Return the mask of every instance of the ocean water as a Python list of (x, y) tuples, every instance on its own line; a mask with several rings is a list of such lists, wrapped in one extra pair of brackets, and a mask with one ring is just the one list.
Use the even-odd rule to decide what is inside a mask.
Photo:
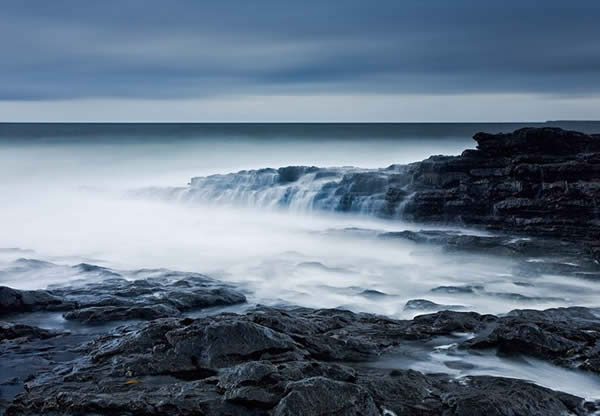
[[(63, 266), (85, 262), (127, 271), (147, 267), (199, 272), (234, 283), (246, 291), (252, 303), (291, 304), (314, 307), (339, 307), (400, 317), (412, 317), (417, 311), (403, 309), (408, 299), (424, 299), (486, 313), (504, 313), (518, 307), (539, 308), (573, 305), (596, 306), (600, 288), (597, 282), (547, 275), (537, 279), (534, 285), (524, 285), (514, 259), (449, 254), (433, 247), (417, 246), (409, 242), (374, 239), (374, 232), (424, 229), (423, 225), (375, 218), (367, 212), (344, 215), (314, 210), (307, 204), (296, 205), (294, 210), (269, 209), (269, 192), (264, 194), (262, 203), (229, 205), (223, 196), (239, 193), (240, 183), (227, 183), (227, 190), (214, 189), (205, 200), (189, 204), (174, 198), (145, 198), (135, 192), (150, 187), (185, 187), (193, 177), (289, 165), (343, 166), (370, 169), (422, 160), (432, 154), (458, 154), (476, 144), (470, 137), (478, 131), (511, 131), (524, 125), (515, 123), (499, 124), (436, 124), (0, 124), (0, 231), (0, 284), (21, 288), (42, 288), (79, 278), (71, 273), (14, 267), (19, 258), (42, 260)], [(466, 285), (485, 286), (477, 296), (430, 291), (439, 286), (462, 286)], [(557, 123), (563, 127), (589, 132), (600, 131), (600, 123)], [(498, 297), (496, 293), (524, 295)], [(468, 233), (482, 233), (475, 230), (456, 230)], [(387, 296), (372, 296), (377, 291)]]
[[(457, 155), (476, 144), (470, 137), (478, 131), (509, 132), (524, 124), (488, 124), (22, 124), (0, 124), (0, 284), (27, 290), (67, 284), (82, 278), (79, 268), (70, 267), (83, 262), (108, 267), (134, 278), (135, 274), (126, 272), (146, 268), (161, 268), (202, 273), (234, 284), (246, 293), (250, 304), (295, 305), (319, 308), (338, 307), (407, 319), (423, 311), (404, 308), (410, 299), (423, 299), (485, 313), (501, 314), (517, 308), (544, 308), (575, 305), (598, 307), (600, 283), (551, 273), (530, 277), (522, 275), (518, 259), (447, 253), (436, 247), (417, 246), (408, 241), (376, 239), (377, 232), (427, 229), (423, 225), (408, 223), (399, 216), (390, 220), (375, 218), (367, 209), (348, 215), (317, 209), (310, 202), (311, 183), (298, 184), (304, 193), (284, 210), (272, 203), (283, 192), (266, 187), (257, 193), (243, 176), (236, 175), (209, 188), (202, 178), (192, 181), (208, 190), (193, 202), (179, 196), (192, 178), (251, 169), (297, 165), (340, 167), (338, 171), (373, 169), (421, 160), (433, 154)], [(389, 368), (411, 368), (426, 372), (445, 372), (460, 377), (479, 374), (524, 378), (539, 384), (591, 398), (598, 398), (599, 378), (529, 359), (516, 360), (488, 354), (463, 354), (443, 344), (407, 350), (408, 357), (386, 357), (373, 365)], [(600, 123), (545, 123), (588, 132), (600, 132)], [(479, 286), (476, 293), (431, 291), (440, 286)], [(40, 320), (42, 326), (54, 327), (66, 324), (58, 313)], [(485, 234), (478, 230), (452, 229), (462, 233)], [(153, 197), (158, 188), (161, 198)]]

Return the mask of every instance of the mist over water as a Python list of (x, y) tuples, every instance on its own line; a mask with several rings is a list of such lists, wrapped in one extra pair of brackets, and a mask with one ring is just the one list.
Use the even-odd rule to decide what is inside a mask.
[[(572, 305), (592, 305), (600, 289), (594, 282), (545, 275), (529, 287), (512, 273), (516, 263), (510, 258), (445, 253), (434, 247), (417, 246), (409, 241), (376, 239), (375, 232), (424, 229), (422, 225), (380, 220), (366, 215), (343, 215), (306, 210), (286, 211), (216, 203), (182, 203), (131, 197), (129, 191), (148, 186), (183, 186), (194, 176), (287, 165), (350, 166), (373, 168), (420, 160), (432, 154), (456, 154), (473, 145), (469, 136), (424, 136), (395, 134), (391, 127), (387, 132), (376, 131), (369, 140), (358, 140), (347, 133), (325, 130), (319, 138), (300, 131), (296, 138), (277, 132), (263, 135), (251, 130), (245, 137), (239, 132), (206, 135), (174, 134), (170, 136), (110, 135), (101, 131), (94, 136), (88, 130), (71, 132), (63, 137), (50, 129), (46, 136), (15, 136), (5, 132), (0, 141), (1, 219), (0, 247), (34, 250), (30, 252), (4, 250), (0, 255), (5, 270), (14, 270), (14, 259), (33, 258), (65, 265), (87, 262), (124, 270), (159, 268), (198, 272), (231, 282), (247, 290), (250, 301), (267, 304), (294, 304), (313, 307), (340, 307), (408, 318), (419, 311), (403, 310), (409, 299), (425, 299), (481, 312), (502, 313), (518, 307), (539, 308)], [(64, 273), (30, 270), (25, 273), (0, 273), (0, 283), (19, 288), (40, 288), (78, 278)], [(483, 286), (478, 295), (430, 291), (439, 286)], [(498, 297), (497, 293), (524, 295)]]
[[(201, 273), (232, 283), (246, 294), (250, 305), (259, 304), (278, 306), (337, 307), (407, 319), (424, 311), (405, 307), (407, 300), (424, 299), (462, 310), (501, 314), (517, 308), (543, 309), (570, 305), (597, 306), (600, 286), (597, 282), (548, 273), (533, 277), (520, 274), (517, 260), (506, 257), (448, 253), (432, 246), (417, 245), (409, 241), (377, 238), (378, 232), (427, 229), (425, 225), (406, 223), (402, 219), (384, 220), (367, 215), (344, 215), (307, 209), (279, 209), (268, 204), (220, 203), (217, 190), (203, 201), (184, 201), (139, 197), (134, 191), (148, 187), (185, 187), (192, 177), (287, 165), (352, 166), (371, 169), (421, 160), (432, 154), (458, 154), (475, 143), (469, 138), (476, 130), (499, 130), (491, 126), (471, 126), (469, 135), (463, 130), (444, 136), (439, 132), (420, 135), (411, 130), (394, 134), (393, 126), (363, 141), (345, 131), (326, 130), (315, 137), (315, 131), (296, 130), (297, 135), (250, 131), (188, 133), (140, 134), (70, 127), (76, 131), (55, 131), (51, 127), (31, 127), (21, 135), (14, 126), (0, 131), (0, 284), (26, 290), (68, 284), (84, 277), (75, 264), (88, 263), (119, 270), (125, 278), (137, 278), (136, 269), (160, 268)], [(459, 377), (471, 374), (490, 374), (519, 377), (567, 391), (578, 389), (591, 398), (599, 380), (529, 360), (526, 366), (493, 356), (460, 355), (438, 346), (418, 357), (386, 359), (377, 365), (393, 368), (409, 367), (426, 372), (449, 372)], [(454, 370), (451, 363), (460, 359), (469, 370)], [(483, 234), (474, 230), (455, 230), (463, 233)], [(552, 377), (577, 387), (570, 389)], [(475, 288), (473, 292), (459, 290), (465, 287)], [(441, 287), (460, 289), (435, 290)]]

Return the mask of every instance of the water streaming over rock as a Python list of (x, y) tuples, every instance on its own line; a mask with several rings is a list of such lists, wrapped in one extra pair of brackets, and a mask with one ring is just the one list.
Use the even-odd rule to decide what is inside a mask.
[(291, 166), (275, 169), (244, 170), (234, 173), (192, 178), (188, 187), (170, 188), (146, 188), (135, 192), (140, 196), (151, 196), (161, 199), (220, 204), (241, 205), (256, 208), (284, 208), (294, 212), (308, 212), (313, 210), (351, 213), (376, 216), (394, 217), (399, 215), (412, 194), (406, 189), (410, 181), (406, 166), (394, 165), (384, 169), (363, 169), (352, 167), (321, 168), (305, 166)]

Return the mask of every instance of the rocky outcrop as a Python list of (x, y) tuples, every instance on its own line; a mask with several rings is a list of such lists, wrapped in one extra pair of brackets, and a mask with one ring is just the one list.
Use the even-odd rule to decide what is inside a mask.
[(413, 299), (408, 301), (405, 305), (404, 310), (427, 311), (455, 310), (464, 310), (466, 306), (460, 305), (450, 305), (440, 304), (424, 299)]
[(483, 133), (476, 134), (477, 150), (467, 150), (459, 157), (436, 156), (410, 166), (411, 183), (409, 187), (415, 191), (413, 197), (404, 206), (404, 216), (417, 221), (430, 222), (448, 222), (479, 226), (490, 229), (562, 238), (572, 241), (587, 241), (592, 251), (597, 252), (596, 244), (600, 239), (600, 135), (590, 135), (553, 128), (524, 128), (509, 134), (492, 135)]
[(44, 310), (67, 310), (72, 308), (76, 305), (58, 297), (47, 291), (42, 290), (28, 291), (22, 291), (3, 286), (0, 286), (0, 316), (6, 314), (24, 312), (30, 312)]
[(461, 156), (436, 156), (408, 165), (393, 165), (385, 169), (325, 168), (294, 166), (277, 169), (265, 169), (193, 178), (188, 188), (139, 191), (140, 195), (208, 202), (233, 203), (264, 207), (287, 207), (294, 210), (323, 210), (359, 213), (387, 217), (396, 217), (426, 223), (462, 224), (510, 233), (518, 233), (564, 239), (574, 242), (584, 242), (592, 255), (600, 256), (600, 145), (600, 135), (589, 135), (557, 128), (524, 128), (508, 134), (476, 133), (477, 150), (464, 150)]
[[(407, 369), (386, 370), (368, 365), (381, 357), (399, 351), (419, 340), (427, 342), (459, 332), (479, 333), (473, 340), (461, 338), (455, 348), (479, 348), (497, 346), (506, 339), (506, 345), (517, 345), (509, 352), (531, 354), (567, 366), (599, 372), (592, 360), (599, 357), (593, 343), (600, 341), (599, 320), (587, 309), (575, 308), (540, 311), (516, 311), (503, 318), (473, 313), (445, 311), (418, 317), (411, 321), (397, 321), (374, 315), (353, 313), (338, 309), (317, 310), (301, 308), (284, 310), (260, 307), (243, 315), (227, 313), (198, 319), (167, 318), (117, 329), (81, 347), (79, 358), (65, 362), (27, 382), (25, 392), (16, 397), (7, 410), (6, 415), (61, 414), (67, 415), (96, 414), (165, 415), (169, 414), (242, 415), (506, 415), (583, 415), (598, 409), (597, 404), (519, 380), (485, 376), (469, 376), (457, 380), (447, 375), (427, 375)], [(521, 319), (528, 320), (537, 330), (524, 331), (513, 325)], [(514, 327), (512, 335), (506, 333)]]
[(25, 341), (32, 339), (48, 339), (60, 335), (60, 333), (28, 325), (11, 323), (4, 322), (0, 322), (0, 342), (7, 340), (14, 340), (16, 339)]
[[(24, 291), (0, 286), (0, 315), (39, 311), (62, 311), (65, 319), (87, 324), (126, 320), (151, 320), (161, 318), (180, 316), (184, 312), (199, 309), (244, 303), (246, 299), (244, 295), (228, 285), (197, 273), (185, 273), (162, 269), (152, 270), (144, 269), (127, 273), (140, 280), (127, 280), (114, 270), (87, 264), (74, 266), (78, 271), (91, 272), (101, 279), (94, 281), (82, 281), (72, 285), (46, 290)], [(48, 262), (48, 267), (54, 266)]]
[(512, 354), (524, 354), (551, 361), (558, 365), (588, 370), (600, 374), (600, 319), (588, 309), (584, 308), (571, 307), (541, 311), (531, 310), (514, 310), (501, 319), (485, 333), (465, 342), (465, 347), (474, 348), (485, 348), (496, 347), (501, 353)]

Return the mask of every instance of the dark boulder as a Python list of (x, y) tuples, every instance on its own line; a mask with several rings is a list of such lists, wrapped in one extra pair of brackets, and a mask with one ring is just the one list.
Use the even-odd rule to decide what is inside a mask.
[(344, 416), (380, 416), (379, 411), (373, 399), (367, 390), (355, 384), (331, 380), (324, 377), (311, 377), (300, 381), (292, 382), (287, 385), (287, 393), (274, 410), (273, 416), (294, 416), (298, 415), (317, 416), (330, 414)]
[(581, 414), (587, 414), (581, 399), (571, 395), (542, 388), (521, 380), (481, 376), (464, 378), (464, 385), (443, 395), (442, 399), (445, 405), (449, 409), (448, 414), (459, 416), (505, 416), (522, 415), (535, 416)]
[(28, 291), (12, 289), (8, 287), (0, 286), (0, 315), (24, 312), (29, 312), (45, 310), (67, 310), (73, 308), (74, 304), (58, 297), (47, 291), (41, 290)]
[(111, 321), (130, 320), (151, 320), (160, 318), (173, 317), (180, 315), (180, 311), (172, 307), (165, 305), (157, 304), (155, 305), (141, 305), (128, 307), (112, 306), (98, 306), (82, 308), (65, 313), (63, 316), (66, 320), (78, 321), (84, 324), (102, 323)]
[(40, 328), (28, 325), (3, 322), (0, 322), (0, 342), (5, 340), (24, 339), (48, 339), (60, 335), (60, 333), (58, 332)]

